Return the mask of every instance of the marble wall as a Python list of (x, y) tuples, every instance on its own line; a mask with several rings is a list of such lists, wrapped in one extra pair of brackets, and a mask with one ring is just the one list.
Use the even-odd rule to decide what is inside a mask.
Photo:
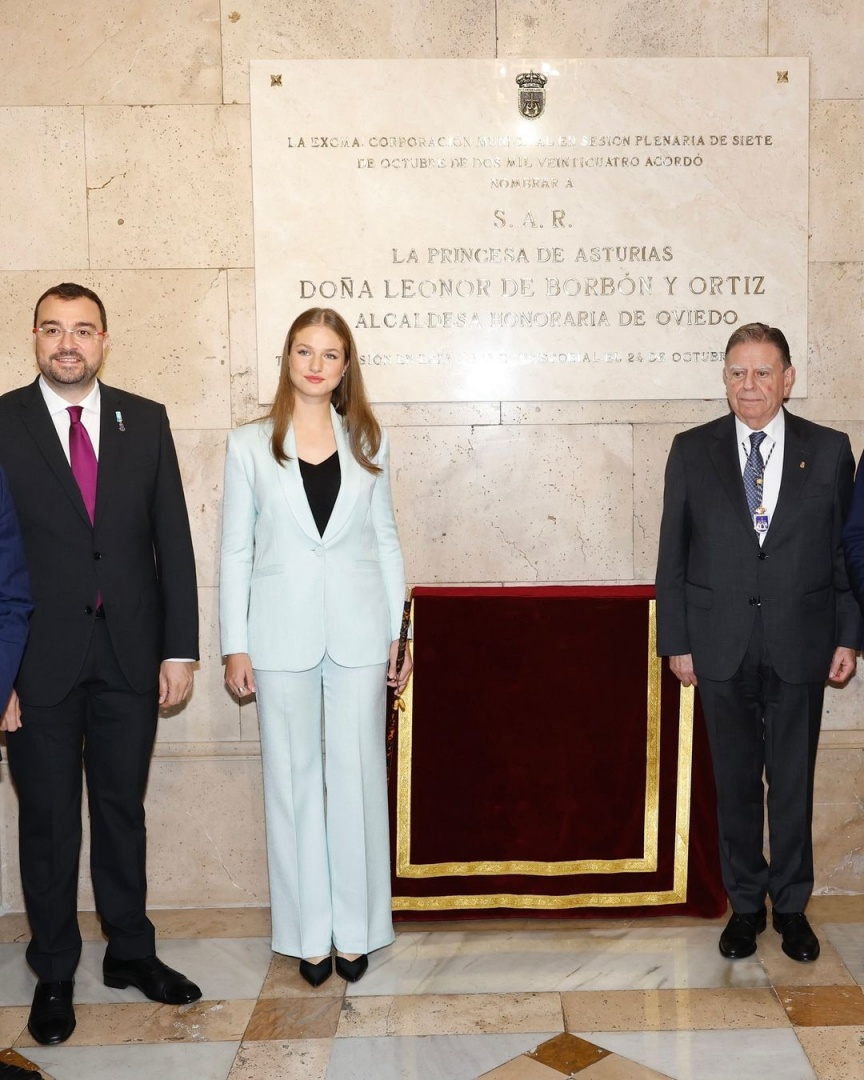
[[(45, 286), (70, 278), (96, 287), (107, 302), (114, 341), (105, 379), (167, 402), (179, 450), (195, 536), (201, 597), (203, 658), (189, 707), (162, 720), (149, 788), (150, 900), (154, 906), (266, 904), (267, 898), (255, 705), (236, 706), (222, 688), (217, 623), (219, 497), (225, 432), (259, 413), (256, 399), (251, 185), (247, 64), (249, 58), (463, 58), (530, 55), (601, 57), (806, 55), (811, 61), (809, 397), (793, 406), (805, 416), (848, 429), (857, 453), (864, 447), (861, 365), (864, 348), (864, 218), (860, 196), (864, 162), (864, 21), (859, 0), (544, 0), (369, 0), (353, 5), (327, 0), (309, 7), (278, 0), (202, 0), (91, 0), (86, 6), (66, 0), (4, 0), (0, 17), (0, 144), (0, 326), (6, 353), (0, 391), (33, 378), (29, 311)], [(665, 455), (673, 433), (719, 414), (717, 401), (581, 402), (386, 405), (378, 411), (392, 433), (394, 491), (410, 580), (420, 583), (645, 582), (653, 577)], [(817, 778), (818, 891), (864, 892), (864, 676), (843, 691), (829, 691)], [(5, 764), (0, 767), (0, 911), (22, 907), (15, 849), (15, 802)], [(85, 872), (81, 904), (93, 903)]]

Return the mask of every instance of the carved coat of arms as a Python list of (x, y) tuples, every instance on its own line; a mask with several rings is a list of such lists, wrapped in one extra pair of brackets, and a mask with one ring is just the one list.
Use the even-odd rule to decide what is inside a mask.
[(519, 74), (515, 79), (519, 88), (518, 105), (520, 114), (528, 119), (537, 119), (543, 114), (545, 107), (545, 87), (548, 78), (542, 74), (534, 72)]

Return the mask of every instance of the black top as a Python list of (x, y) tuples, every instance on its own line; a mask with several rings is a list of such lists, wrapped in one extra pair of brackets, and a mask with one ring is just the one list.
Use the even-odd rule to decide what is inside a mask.
[(298, 458), (300, 470), (308, 503), (320, 535), (323, 535), (332, 512), (341, 485), (341, 473), (338, 452), (334, 451), (332, 455), (318, 464), (312, 464)]

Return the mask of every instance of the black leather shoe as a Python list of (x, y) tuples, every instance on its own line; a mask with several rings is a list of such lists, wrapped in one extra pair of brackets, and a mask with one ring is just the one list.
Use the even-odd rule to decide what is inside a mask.
[(106, 954), (103, 961), (103, 976), (105, 985), (113, 988), (124, 989), (131, 985), (138, 989), (151, 1000), (167, 1004), (178, 1005), (191, 1003), (201, 998), (201, 989), (180, 973), (167, 966), (154, 955), (149, 957), (129, 960), (118, 960)]
[(7, 1062), (0, 1061), (0, 1080), (36, 1080), (42, 1076), (41, 1072), (34, 1072), (33, 1069), (29, 1069)]
[(356, 982), (364, 975), (368, 968), (368, 955), (362, 954), (352, 961), (338, 955), (336, 957), (336, 971), (339, 976), (345, 980), (352, 983)]
[(300, 975), (312, 986), (317, 988), (321, 985), (332, 975), (333, 967), (332, 956), (326, 956), (320, 961), (314, 964), (305, 959), (300, 959), (299, 969)]
[(766, 929), (766, 912), (764, 908), (757, 912), (751, 913), (734, 913), (727, 924), (719, 940), (719, 950), (726, 959), (741, 959), (751, 956), (756, 950), (756, 941), (757, 935)]
[(74, 1031), (76, 1022), (73, 1005), (73, 980), (50, 982), (39, 982), (36, 987), (28, 1022), (28, 1030), (37, 1042), (44, 1045), (55, 1045), (66, 1041)]
[(782, 914), (775, 911), (771, 915), (774, 929), (782, 935), (782, 949), (785, 954), (794, 960), (801, 962), (811, 962), (816, 960), (820, 954), (820, 944), (805, 915), (801, 912)]

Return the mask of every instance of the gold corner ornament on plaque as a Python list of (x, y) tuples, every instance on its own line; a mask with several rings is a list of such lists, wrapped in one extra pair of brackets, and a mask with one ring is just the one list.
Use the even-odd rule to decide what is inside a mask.
[(515, 80), (519, 88), (518, 101), (519, 112), (523, 117), (533, 120), (538, 118), (544, 113), (546, 96), (545, 87), (548, 80), (546, 76), (532, 71), (532, 72), (518, 74)]

